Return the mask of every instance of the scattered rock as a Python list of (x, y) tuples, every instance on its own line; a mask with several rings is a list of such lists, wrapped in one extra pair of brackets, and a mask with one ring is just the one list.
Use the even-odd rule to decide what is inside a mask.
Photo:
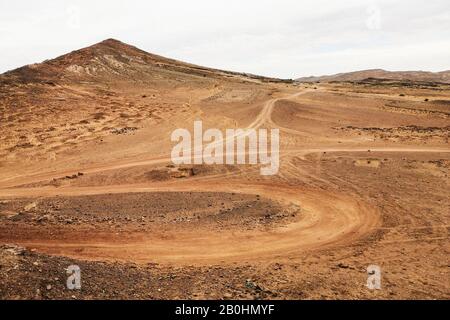
[(135, 131), (139, 128), (135, 127), (126, 127), (122, 128), (115, 128), (111, 130), (111, 133), (119, 135), (122, 134), (127, 134)]
[(33, 202), (29, 204), (24, 207), (24, 211), (26, 211), (27, 212), (32, 210), (36, 208), (37, 207), (37, 203), (35, 202)]
[(336, 265), (340, 268), (346, 269), (349, 268), (349, 265), (342, 263), (340, 263)]
[(4, 245), (0, 247), (0, 248), (5, 249), (5, 251), (9, 253), (17, 256), (18, 255), (23, 255), (26, 250), (24, 247), (22, 247), (15, 245)]

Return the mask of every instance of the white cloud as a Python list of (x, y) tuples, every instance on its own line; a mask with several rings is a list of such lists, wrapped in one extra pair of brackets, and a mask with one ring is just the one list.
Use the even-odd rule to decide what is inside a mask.
[(82, 1), (47, 0), (35, 1), (16, 0), (12, 2), (3, 0), (0, 4), (0, 72), (26, 64), (41, 61), (91, 44), (112, 37), (137, 46), (147, 51), (206, 66), (280, 77), (291, 78), (313, 74), (328, 74), (359, 69), (382, 68), (393, 70), (413, 70), (418, 69), (435, 71), (450, 69), (450, 2), (446, 0), (423, 1), (417, 0), (369, 0), (329, 1), (270, 0), (186, 1), (164, 0), (127, 2), (114, 0)]

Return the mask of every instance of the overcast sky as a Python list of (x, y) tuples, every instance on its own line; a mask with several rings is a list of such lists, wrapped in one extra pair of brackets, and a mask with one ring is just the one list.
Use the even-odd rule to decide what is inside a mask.
[(43, 61), (108, 38), (114, 38), (136, 46), (146, 51), (205, 66), (285, 78), (294, 78), (302, 76), (330, 74), (364, 69), (381, 68), (389, 70), (419, 70), (440, 71), (450, 69), (450, 0), (343, 0), (339, 1), (311, 0), (247, 0), (137, 1), (91, 0), (82, 1), (42, 0), (38, 1), (12, 0), (0, 0), (0, 73), (26, 64)]

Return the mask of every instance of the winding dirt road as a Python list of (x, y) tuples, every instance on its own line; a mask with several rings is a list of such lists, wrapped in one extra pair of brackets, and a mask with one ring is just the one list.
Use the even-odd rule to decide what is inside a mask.
[[(239, 231), (222, 233), (192, 230), (177, 231), (169, 235), (156, 233), (131, 235), (121, 240), (111, 238), (107, 241), (103, 238), (97, 239), (94, 232), (83, 238), (82, 234), (72, 240), (24, 239), (19, 244), (47, 253), (91, 260), (108, 260), (131, 261), (142, 263), (150, 262), (183, 264), (246, 261), (270, 259), (276, 256), (293, 256), (303, 251), (351, 242), (370, 233), (382, 224), (379, 211), (355, 195), (271, 182), (228, 181), (221, 175), (197, 178), (193, 181), (182, 181), (156, 182), (144, 184), (116, 185), (93, 187), (77, 187), (73, 186), (29, 188), (19, 187), (26, 184), (49, 180), (81, 171), (87, 174), (146, 165), (152, 165), (170, 163), (170, 158), (166, 157), (154, 158), (118, 161), (114, 163), (102, 164), (60, 172), (47, 172), (24, 176), (19, 176), (0, 181), (0, 197), (26, 197), (74, 196), (115, 193), (146, 192), (212, 192), (234, 192), (246, 194), (259, 194), (289, 206), (294, 205), (301, 208), (301, 213), (294, 222), (268, 231)], [(306, 90), (292, 95), (267, 101), (254, 121), (247, 128), (255, 129), (265, 125), (279, 128), (289, 134), (302, 135), (300, 131), (281, 127), (273, 122), (271, 115), (277, 101), (284, 99), (292, 99), (310, 91)], [(369, 148), (325, 148), (291, 149), (284, 153), (283, 157), (303, 157), (312, 153), (335, 152), (364, 152)], [(372, 151), (395, 152), (449, 152), (448, 150), (432, 148), (372, 148)]]

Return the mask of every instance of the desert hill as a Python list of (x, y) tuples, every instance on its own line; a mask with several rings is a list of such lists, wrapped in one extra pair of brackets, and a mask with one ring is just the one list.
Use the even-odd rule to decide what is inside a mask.
[(450, 83), (450, 70), (439, 72), (415, 71), (388, 71), (381, 69), (369, 69), (371, 70), (366, 70), (344, 73), (340, 73), (332, 75), (318, 76), (302, 77), (295, 80), (302, 82), (329, 82), (336, 81), (340, 82), (345, 81), (360, 81), (372, 78), (389, 80), (414, 81), (439, 82), (442, 83)]
[(47, 159), (64, 150), (70, 150), (87, 143), (101, 143), (104, 137), (115, 133), (134, 132), (137, 127), (153, 127), (158, 123), (172, 120), (185, 112), (197, 115), (200, 111), (192, 112), (196, 102), (203, 101), (213, 103), (215, 99), (243, 101), (240, 96), (244, 94), (250, 105), (258, 101), (255, 95), (267, 89), (264, 84), (274, 85), (288, 83), (292, 81), (264, 77), (243, 73), (226, 71), (199, 66), (152, 54), (114, 39), (108, 39), (91, 46), (39, 63), (24, 66), (0, 75), (0, 113), (2, 117), (2, 125), (0, 129), (0, 155), (7, 161), (18, 158), (24, 160), (19, 154), (26, 154), (29, 161), (39, 159), (38, 154), (43, 156)]
[(56, 58), (39, 63), (24, 66), (0, 75), (0, 83), (51, 83), (78, 80), (93, 80), (97, 81), (110, 79), (115, 81), (119, 79), (143, 80), (161, 76), (154, 73), (163, 72), (168, 78), (172, 78), (174, 72), (191, 76), (235, 78), (244, 78), (248, 80), (259, 80), (271, 82), (288, 81), (249, 74), (221, 70), (199, 66), (152, 54), (114, 39), (108, 39), (91, 46), (71, 52)]
[[(448, 281), (442, 281), (443, 274), (448, 274), (449, 180), (450, 84), (364, 79), (390, 76), (384, 71), (370, 71), (342, 76), (344, 80), (363, 79), (359, 82), (320, 83), (297, 83), (202, 67), (154, 55), (115, 40), (110, 39), (51, 60), (10, 71), (0, 77), (0, 299), (339, 299), (446, 299), (450, 290)], [(271, 176), (261, 176), (259, 164), (177, 164), (172, 161), (171, 150), (175, 144), (170, 137), (176, 128), (185, 128), (192, 132), (196, 120), (201, 120), (204, 128), (216, 128), (222, 132), (229, 128), (254, 129), (260, 137), (266, 128), (279, 132), (279, 151), (270, 155), (279, 158), (279, 172)], [(82, 271), (82, 290), (67, 290), (67, 268), (77, 264)], [(376, 265), (381, 268), (382, 290), (372, 290), (365, 286)], [(407, 73), (408, 77), (424, 79), (424, 74)], [(225, 151), (227, 156), (237, 156), (234, 151)]]

